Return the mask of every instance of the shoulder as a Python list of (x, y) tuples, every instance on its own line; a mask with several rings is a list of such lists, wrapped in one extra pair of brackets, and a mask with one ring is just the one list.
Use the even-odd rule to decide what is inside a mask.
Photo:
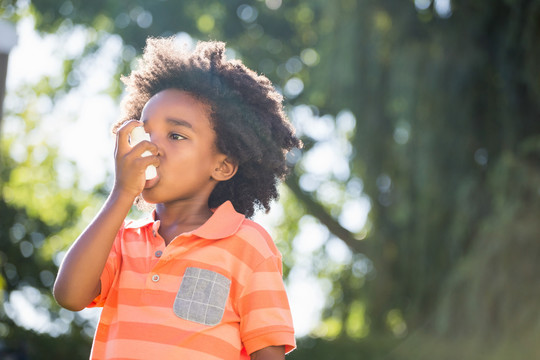
[(240, 227), (235, 235), (243, 240), (243, 242), (247, 243), (257, 249), (261, 256), (265, 258), (273, 257), (277, 257), (281, 258), (281, 255), (269, 233), (259, 224), (249, 219), (244, 219)]

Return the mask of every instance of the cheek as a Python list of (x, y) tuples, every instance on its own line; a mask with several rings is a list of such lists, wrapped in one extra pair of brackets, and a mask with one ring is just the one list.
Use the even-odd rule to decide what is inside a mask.
[(216, 152), (208, 146), (198, 146), (195, 144), (189, 144), (192, 146), (187, 146), (177, 147), (173, 149), (168, 149), (166, 152), (167, 156), (162, 161), (162, 171), (169, 173), (174, 173), (174, 175), (181, 175), (185, 176), (185, 172), (188, 171), (197, 173), (206, 172), (213, 170), (213, 166), (216, 159)]

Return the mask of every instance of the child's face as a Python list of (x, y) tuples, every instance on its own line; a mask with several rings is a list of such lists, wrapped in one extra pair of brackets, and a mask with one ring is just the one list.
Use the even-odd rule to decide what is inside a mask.
[(170, 203), (180, 201), (202, 201), (206, 203), (210, 194), (217, 183), (213, 176), (215, 170), (226, 156), (218, 152), (215, 145), (216, 135), (211, 125), (208, 106), (186, 92), (175, 89), (167, 89), (153, 96), (146, 104), (142, 112), (141, 119), (144, 123), (145, 129), (150, 135), (151, 142), (157, 145), (160, 164), (157, 168), (157, 178), (148, 182), (142, 194), (146, 202), (153, 203)]

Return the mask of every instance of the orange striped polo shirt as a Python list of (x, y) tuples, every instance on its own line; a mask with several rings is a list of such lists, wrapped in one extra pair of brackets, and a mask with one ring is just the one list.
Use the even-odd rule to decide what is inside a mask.
[(235, 211), (231, 203), (227, 202), (216, 209), (211, 218), (197, 230), (177, 236), (167, 247), (158, 232), (159, 224), (153, 217), (143, 221), (127, 222), (119, 231), (101, 277), (101, 293), (88, 307), (103, 306), (92, 349), (91, 359), (195, 359), (200, 360), (249, 359), (249, 354), (268, 346), (284, 345), (287, 353), (295, 347), (295, 342), (290, 308), (282, 279), (281, 255), (268, 234), (262, 227)]

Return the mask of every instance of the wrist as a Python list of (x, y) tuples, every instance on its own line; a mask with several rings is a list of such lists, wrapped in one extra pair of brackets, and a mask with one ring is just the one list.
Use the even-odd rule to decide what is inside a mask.
[(116, 203), (126, 204), (125, 205), (130, 207), (134, 204), (135, 198), (140, 194), (137, 194), (122, 187), (118, 186), (115, 184), (112, 189), (109, 195), (108, 200)]

